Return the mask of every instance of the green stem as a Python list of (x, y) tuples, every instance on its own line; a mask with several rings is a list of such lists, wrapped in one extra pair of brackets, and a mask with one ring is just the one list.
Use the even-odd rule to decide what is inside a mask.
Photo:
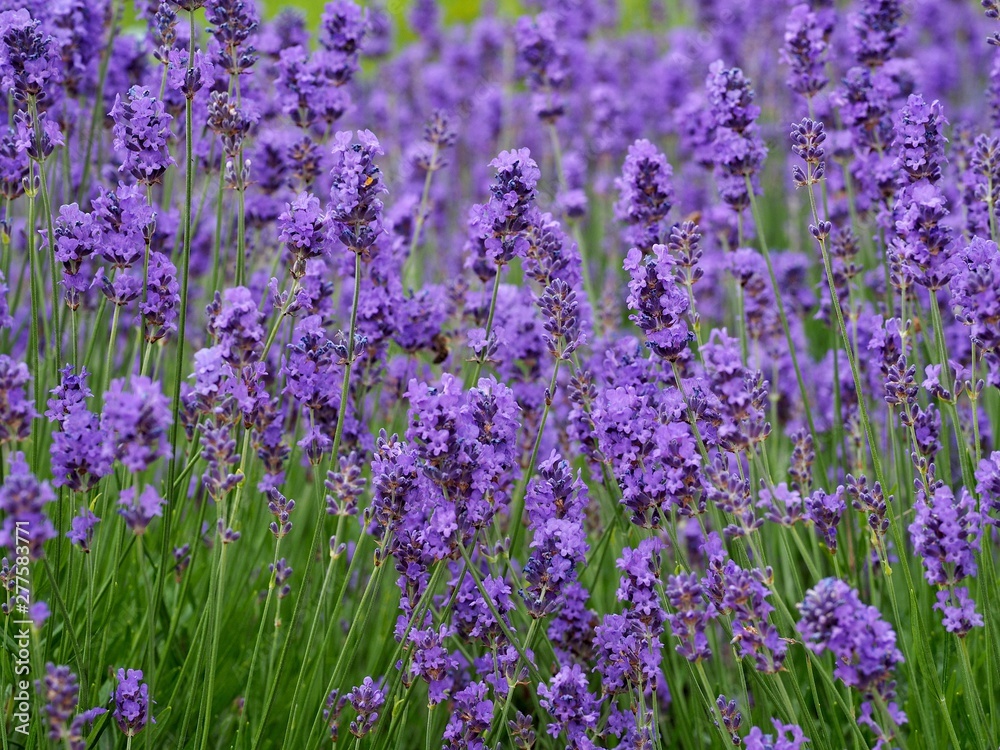
[[(501, 279), (501, 275), (502, 265), (497, 265), (487, 318), (485, 333), (485, 339), (488, 345), (492, 331)], [(480, 374), (482, 369), (484, 352), (477, 360), (472, 376), (466, 383), (466, 388), (475, 386), (478, 382)]]
[[(172, 538), (173, 510), (181, 494), (174, 487), (177, 470), (179, 444), (182, 431), (179, 417), (181, 385), (184, 379), (186, 334), (192, 237), (193, 184), (194, 178), (193, 123), (193, 96), (186, 96), (185, 101), (185, 181), (183, 224), (183, 241), (180, 274), (180, 292), (177, 337), (177, 350), (175, 354), (170, 443), (170, 461), (165, 490), (166, 503), (163, 513), (160, 566), (156, 578), (154, 612), (158, 607), (163, 598), (166, 573), (168, 569)], [(194, 70), (195, 34), (194, 8), (193, 4), (189, 10), (189, 26), (191, 30), (188, 54), (188, 71)], [(150, 688), (154, 692), (155, 685)]]

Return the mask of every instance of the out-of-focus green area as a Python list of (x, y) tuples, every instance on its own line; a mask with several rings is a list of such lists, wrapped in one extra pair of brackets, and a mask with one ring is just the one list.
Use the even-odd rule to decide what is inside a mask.
[[(469, 22), (481, 14), (483, 6), (488, 4), (498, 14), (509, 18), (516, 17), (534, 9), (527, 9), (521, 0), (440, 0), (445, 25)], [(297, 9), (305, 15), (310, 29), (317, 29), (327, 0), (260, 0), (265, 18), (270, 18), (287, 9)], [(414, 0), (355, 0), (365, 7), (381, 7), (389, 10), (395, 21), (397, 43), (413, 39), (408, 17), (414, 5)], [(654, 0), (619, 0), (620, 16), (624, 28), (636, 28), (645, 26), (651, 14), (651, 7), (657, 4)], [(138, 30), (137, 11), (134, 2), (126, 0), (124, 19), (126, 29)], [(668, 8), (678, 5), (678, 0), (668, 0), (663, 4)], [(672, 17), (677, 18), (678, 9), (672, 11)]]
[[(526, 12), (525, 4), (519, 0), (440, 0), (445, 24), (467, 22), (479, 16), (484, 5), (492, 6), (501, 16), (516, 17)], [(297, 8), (306, 15), (311, 28), (316, 28), (327, 0), (262, 0), (265, 15), (270, 17), (287, 8)], [(410, 38), (407, 18), (414, 4), (414, 0), (357, 0), (363, 5), (371, 7), (380, 6), (389, 10), (397, 21), (396, 28), (402, 31), (400, 38), (405, 41)], [(655, 0), (619, 0), (620, 16), (626, 27), (642, 26), (649, 17), (652, 6), (656, 5)], [(677, 0), (668, 0), (662, 4), (669, 8), (678, 4)]]
[[(310, 28), (316, 28), (327, 0), (262, 0), (266, 16), (272, 16), (287, 8), (297, 8), (305, 14), (310, 23)], [(467, 22), (480, 14), (481, 0), (445, 0), (439, 4), (443, 7), (444, 23)], [(406, 28), (408, 15), (414, 4), (411, 0), (387, 0), (383, 2), (360, 2), (366, 6), (387, 8), (397, 21), (397, 28)], [(502, 2), (497, 5), (504, 14), (511, 13), (516, 14), (522, 6), (516, 2)]]

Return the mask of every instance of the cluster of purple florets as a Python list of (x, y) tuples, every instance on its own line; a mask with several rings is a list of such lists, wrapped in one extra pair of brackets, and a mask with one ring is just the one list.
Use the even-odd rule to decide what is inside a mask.
[(682, 0), (650, 6), (637, 29), (607, 0), (536, 0), (519, 19), (488, 9), (468, 25), (448, 25), (436, 0), (414, 2), (404, 32), (395, 9), (344, 0), (326, 2), (314, 33), (294, 9), (269, 18), (255, 0), (149, 0), (125, 20), (114, 0), (71, 0), (0, 11), (0, 89), (9, 104), (0, 157), (0, 613), (31, 632), (33, 683), (47, 739), (73, 750), (99, 745), (115, 726), (130, 746), (339, 746), (459, 750), (705, 747), (714, 742), (767, 750), (851, 747), (997, 747), (995, 704), (1000, 661), (996, 567), (1000, 509), (1000, 80), (1000, 5), (916, 0)]

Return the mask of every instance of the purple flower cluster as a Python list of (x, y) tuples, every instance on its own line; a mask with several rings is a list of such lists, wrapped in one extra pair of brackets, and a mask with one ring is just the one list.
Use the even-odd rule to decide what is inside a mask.
[(133, 737), (143, 730), (149, 722), (155, 723), (155, 719), (150, 716), (150, 701), (148, 687), (143, 681), (143, 674), (142, 670), (124, 669), (119, 669), (116, 676), (117, 683), (112, 696), (112, 701), (114, 706), (113, 717), (118, 727), (126, 736)]
[(26, 387), (31, 377), (27, 365), (16, 361), (3, 353), (0, 357), (0, 445), (26, 439), (30, 434), (32, 420), (37, 416), (33, 401), (29, 400)]
[(86, 727), (108, 711), (101, 707), (95, 707), (75, 715), (78, 705), (80, 688), (76, 677), (67, 666), (58, 666), (47, 662), (45, 678), (36, 682), (36, 688), (45, 702), (42, 710), (46, 717), (49, 727), (48, 738), (53, 741), (63, 743), (71, 750), (85, 750), (87, 743), (83, 735)]
[(648, 140), (640, 139), (630, 146), (620, 175), (615, 182), (620, 195), (615, 209), (617, 218), (629, 226), (629, 241), (644, 253), (648, 253), (655, 245), (665, 243), (665, 228), (663, 224), (675, 200), (673, 181), (673, 171), (665, 156)]
[(835, 676), (861, 693), (864, 698), (860, 722), (869, 725), (879, 737), (879, 746), (891, 736), (889, 727), (878, 726), (872, 716), (872, 700), (876, 697), (884, 704), (893, 723), (898, 726), (906, 723), (906, 714), (895, 704), (894, 668), (904, 660), (897, 644), (896, 634), (890, 625), (882, 619), (877, 609), (861, 602), (857, 591), (839, 579), (827, 578), (808, 591), (803, 602), (798, 605), (801, 617), (797, 627), (806, 645), (813, 653), (820, 654), (827, 650), (831, 651), (836, 660)]
[(599, 717), (600, 701), (589, 691), (587, 678), (579, 664), (564, 666), (553, 678), (549, 685), (542, 683), (538, 685), (539, 704), (557, 720), (549, 725), (547, 731), (552, 737), (564, 732), (570, 747), (586, 750), (597, 747), (588, 737), (588, 731), (596, 730)]
[(944, 613), (944, 623), (947, 630), (964, 636), (974, 626), (983, 624), (982, 618), (975, 613), (975, 604), (969, 597), (967, 588), (955, 586), (964, 579), (975, 576), (978, 568), (976, 554), (980, 548), (981, 534), (981, 517), (974, 497), (964, 487), (957, 497), (948, 486), (938, 483), (930, 490), (919, 487), (914, 505), (915, 518), (909, 529), (914, 551), (923, 558), (926, 581), (947, 590), (939, 591), (936, 607)]
[(541, 173), (527, 148), (514, 151), (503, 151), (489, 164), (495, 171), (495, 177), (490, 189), (490, 198), (487, 203), (474, 205), (470, 214), (471, 240), (474, 246), (473, 268), (482, 279), (491, 278), (498, 268), (510, 262), (516, 257), (524, 257), (528, 251), (527, 229), (534, 223), (532, 208), (537, 193), (536, 189)]
[(628, 306), (637, 312), (629, 317), (645, 334), (649, 347), (659, 356), (674, 363), (688, 354), (691, 337), (686, 320), (690, 307), (689, 297), (682, 289), (674, 269), (678, 263), (665, 245), (657, 244), (652, 246), (652, 255), (643, 256), (636, 247), (630, 250), (625, 262), (625, 268), (630, 274)]
[(114, 121), (115, 148), (125, 156), (119, 171), (131, 173), (140, 184), (151, 185), (160, 182), (165, 171), (174, 161), (166, 147), (171, 137), (170, 122), (172, 118), (165, 110), (163, 103), (155, 98), (147, 88), (133, 87), (128, 92), (127, 99), (123, 101), (121, 95), (116, 95), (114, 106), (110, 113)]
[(740, 68), (728, 68), (720, 59), (711, 65), (706, 87), (713, 127), (712, 145), (713, 161), (717, 169), (720, 197), (738, 213), (750, 206), (750, 196), (747, 189), (748, 180), (754, 180), (767, 152), (759, 133), (758, 118), (761, 110), (754, 102), (754, 92), (749, 81)]
[[(0, 508), (4, 516), (0, 532), (0, 547), (12, 550), (23, 547), (27, 541), (28, 557), (33, 560), (41, 559), (44, 553), (43, 544), (56, 536), (56, 531), (45, 509), (46, 505), (55, 501), (56, 497), (48, 482), (39, 480), (30, 470), (23, 453), (15, 452), (9, 457), (9, 465), (0, 488)], [(18, 558), (23, 555), (18, 550)]]
[(531, 554), (525, 565), (523, 574), (527, 587), (520, 592), (531, 615), (536, 618), (552, 613), (563, 605), (567, 589), (576, 581), (576, 567), (584, 562), (588, 547), (584, 525), (584, 514), (588, 499), (587, 488), (578, 475), (574, 478), (567, 462), (554, 452), (547, 460), (539, 465), (539, 478), (532, 481), (526, 492), (525, 507), (534, 536), (531, 545)]
[(488, 698), (488, 686), (483, 682), (474, 682), (454, 694), (454, 707), (444, 733), (445, 743), (443, 747), (447, 750), (487, 750), (482, 738), (490, 727), (494, 712), (494, 702)]
[[(182, 744), (190, 730), (206, 745), (260, 744), (281, 731), (283, 746), (314, 747), (325, 733), (358, 745), (409, 746), (411, 728), (448, 750), (697, 746), (713, 734), (753, 750), (801, 750), (853, 717), (858, 745), (997, 745), (989, 715), (997, 673), (995, 559), (1000, 503), (997, 392), (1000, 368), (1000, 33), (986, 41), (1000, 4), (888, 0), (652, 3), (638, 25), (608, 0), (532, 0), (513, 17), (494, 4), (464, 24), (436, 0), (416, 0), (406, 14), (352, 0), (329, 0), (314, 20), (291, 8), (271, 18), (255, 0), (149, 0), (124, 19), (114, 0), (63, 0), (0, 11), (0, 90), (9, 98), (8, 128), (0, 132), (0, 563), (0, 610), (32, 624), (33, 647), (68, 662), (35, 675), (44, 733), (73, 750), (102, 740), (84, 736), (104, 709), (79, 710), (112, 675), (110, 700), (95, 735), (116, 724), (129, 743), (153, 721), (152, 691), (173, 696), (146, 744)], [(851, 699), (842, 707), (791, 690), (830, 670)], [(46, 560), (33, 602), (19, 611), (25, 565)], [(178, 673), (169, 648), (203, 655)], [(232, 660), (231, 637), (259, 658)], [(134, 624), (149, 625), (136, 659)], [(176, 690), (183, 677), (206, 690)]]

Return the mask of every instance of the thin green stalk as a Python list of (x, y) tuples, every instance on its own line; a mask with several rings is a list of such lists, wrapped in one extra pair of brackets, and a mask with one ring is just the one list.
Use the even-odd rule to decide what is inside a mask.
[(512, 527), (510, 534), (510, 545), (511, 555), (516, 552), (523, 525), (521, 518), (523, 511), (527, 486), (534, 471), (548, 416), (550, 411), (554, 396), (559, 368), (561, 363), (561, 359), (556, 359), (553, 368), (542, 414), (540, 418), (538, 429), (528, 464), (523, 473), (522, 478), (515, 493), (509, 516)]
[(795, 373), (809, 429), (811, 435), (818, 435), (815, 426), (810, 405), (811, 399), (804, 382), (796, 351), (796, 347), (792, 338), (784, 305), (781, 290), (776, 279), (768, 245), (765, 238), (762, 217), (759, 210), (750, 176), (745, 176), (746, 186), (761, 248), (767, 267), (780, 320)]
[[(336, 533), (329, 552), (329, 559), (321, 586), (314, 607), (303, 652), (307, 660), (313, 652), (313, 646), (320, 616), (323, 611), (326, 594), (330, 587), (333, 572), (339, 557), (338, 548), (342, 540), (346, 516), (341, 514), (339, 518)], [(300, 673), (300, 678), (296, 680), (291, 702), (291, 715), (284, 734), (284, 745), (288, 746), (289, 738), (294, 737), (299, 710), (298, 698), (302, 687), (311, 685), (311, 678), (314, 673), (308, 664), (303, 663)], [(322, 526), (323, 517), (325, 514), (324, 485), (322, 477), (318, 475), (313, 479), (316, 490), (316, 501), (319, 515), (318, 524)], [(307, 674), (310, 679), (303, 679), (303, 672)]]
[[(180, 292), (172, 403), (172, 418), (170, 440), (170, 460), (165, 489), (166, 502), (163, 514), (160, 563), (156, 578), (154, 611), (158, 608), (163, 596), (166, 573), (168, 569), (172, 538), (173, 515), (179, 494), (175, 491), (174, 482), (177, 472), (178, 452), (182, 430), (179, 417), (181, 402), (180, 393), (186, 365), (184, 354), (186, 342), (191, 249), (192, 245), (192, 211), (194, 171), (193, 128), (193, 96), (185, 96), (185, 187), (182, 231), (183, 241), (180, 274)], [(195, 54), (195, 32), (193, 4), (189, 10), (189, 28), (191, 29), (188, 54), (188, 71), (193, 70)]]
[[(584, 242), (577, 223), (573, 222), (571, 228), (574, 240), (577, 244), (581, 260), (581, 274), (588, 300), (593, 311), (597, 310), (599, 301), (590, 275), (589, 260), (587, 256), (587, 246)], [(553, 151), (553, 155), (560, 187), (564, 191), (568, 186), (563, 164), (562, 150), (557, 128), (554, 123), (549, 123), (547, 127)]]
[[(354, 342), (356, 334), (358, 310), (360, 296), (362, 264), (360, 252), (355, 252), (355, 275), (347, 353), (341, 390), (340, 406), (331, 453), (335, 461), (338, 456), (343, 433), (350, 385), (351, 368), (354, 357)], [(278, 665), (269, 690), (262, 721), (255, 734), (252, 746), (253, 750), (258, 747), (272, 707), (275, 695), (284, 667), (291, 638), (286, 638), (279, 655)], [(317, 547), (323, 526), (322, 521), (325, 510), (321, 502), (318, 512), (319, 518), (316, 524), (309, 550), (313, 552)], [(308, 579), (297, 597), (291, 622), (292, 626), (297, 621), (307, 587)], [(320, 484), (322, 479), (316, 478)]]
[(94, 94), (90, 123), (83, 161), (83, 169), (77, 202), (81, 203), (90, 185), (89, 177), (92, 161), (92, 150), (96, 135), (100, 136), (102, 124), (101, 120), (106, 115), (103, 107), (104, 97), (104, 92), (111, 55), (114, 45), (114, 40), (120, 31), (124, 8), (124, 2), (112, 1), (111, 15), (112, 21), (108, 40), (102, 50), (96, 90)]
[[(497, 265), (485, 330), (485, 339), (488, 345), (492, 331), (493, 324), (501, 280), (502, 265)], [(472, 377), (466, 381), (466, 388), (474, 386), (478, 383), (479, 377), (482, 369), (484, 353), (477, 358)]]
[(423, 281), (422, 276), (423, 264), (416, 262), (418, 246), (428, 210), (429, 197), (433, 175), (438, 168), (437, 161), (440, 146), (438, 142), (434, 142), (431, 152), (430, 159), (422, 190), (421, 197), (413, 227), (407, 248), (409, 253), (404, 270), (404, 278), (408, 281), (408, 285), (412, 284), (413, 268), (421, 269), (421, 277), (418, 281)]
[(267, 592), (261, 614), (260, 623), (251, 656), (250, 664), (244, 690), (242, 694), (244, 699), (243, 716), (239, 724), (233, 747), (240, 748), (240, 740), (243, 729), (249, 725), (248, 718), (250, 714), (249, 707), (252, 695), (253, 681), (258, 655), (268, 614), (276, 585), (276, 575), (281, 541), (282, 537), (278, 536), (275, 541), (275, 546)]
[[(55, 245), (50, 197), (47, 185), (44, 160), (39, 160), (38, 165), (40, 184), (40, 195), (45, 216), (49, 254), (52, 289), (51, 303), (52, 311), (53, 339), (51, 343), (55, 353), (54, 366), (57, 372), (62, 365), (60, 307), (57, 302), (59, 296), (57, 266), (55, 258)], [(37, 140), (41, 141), (41, 125), (38, 119), (36, 102), (33, 97), (29, 99), (29, 110), (33, 120)], [(34, 231), (33, 225), (28, 231)]]

